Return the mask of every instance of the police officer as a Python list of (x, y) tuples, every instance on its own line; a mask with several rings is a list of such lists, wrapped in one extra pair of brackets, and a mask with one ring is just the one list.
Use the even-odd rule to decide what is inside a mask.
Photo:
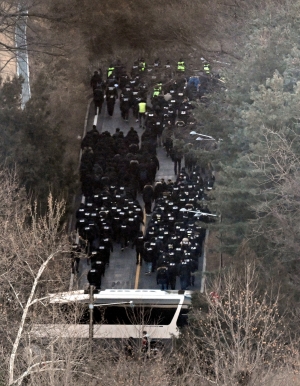
[(120, 105), (121, 115), (123, 119), (127, 122), (128, 122), (129, 116), (129, 111), (131, 106), (130, 104), (131, 96), (129, 93), (128, 95), (125, 89), (125, 92), (120, 95)]
[[(139, 137), (137, 131), (132, 127), (131, 126), (125, 138), (127, 143), (128, 147), (132, 144), (134, 144), (138, 145), (139, 143)], [(129, 150), (131, 153), (130, 147)]]
[(165, 78), (167, 79), (171, 79), (173, 74), (172, 73), (172, 68), (171, 64), (169, 60), (167, 60), (165, 65), (164, 68), (165, 72), (164, 70)]
[(145, 205), (145, 211), (147, 216), (150, 216), (151, 214), (151, 208), (152, 202), (154, 198), (154, 190), (151, 184), (150, 183), (146, 183), (146, 185), (144, 186), (142, 194), (144, 203)]
[(155, 250), (156, 249), (151, 246), (149, 241), (144, 243), (143, 259), (145, 263), (146, 269), (145, 273), (146, 275), (150, 275), (152, 271), (154, 256)]
[(159, 58), (156, 58), (153, 64), (154, 69), (156, 70), (161, 66), (161, 62)]
[(89, 284), (93, 286), (97, 289), (101, 289), (101, 276), (97, 269), (91, 269), (88, 273), (87, 277), (88, 279)]
[(181, 161), (183, 157), (183, 155), (182, 151), (178, 147), (174, 147), (172, 150), (172, 155), (171, 153), (172, 159), (172, 160), (174, 163), (174, 172), (176, 176), (178, 171), (179, 172), (181, 169)]
[(142, 73), (144, 73), (146, 68), (146, 63), (144, 59), (145, 58), (141, 58), (139, 61), (139, 71)]
[(183, 259), (179, 265), (179, 274), (180, 280), (181, 290), (186, 290), (189, 285), (190, 285), (191, 281), (191, 269), (190, 264), (186, 261), (184, 260)]
[(91, 76), (90, 84), (93, 90), (100, 84), (102, 84), (102, 78), (98, 71), (95, 71), (92, 77)]
[(136, 60), (133, 64), (131, 71), (131, 74), (130, 74), (132, 78), (136, 78), (134, 77), (137, 76), (139, 73), (139, 62), (137, 61)]
[(106, 92), (106, 97), (107, 109), (109, 116), (113, 117), (114, 108), (116, 99), (118, 99), (118, 95), (116, 87), (115, 87), (113, 82), (110, 82), (107, 87)]
[(133, 249), (135, 245), (136, 255), (136, 264), (138, 264), (142, 265), (143, 254), (144, 248), (145, 239), (142, 231), (139, 231), (135, 239), (133, 240), (132, 245), (132, 249)]
[(180, 73), (184, 73), (185, 71), (185, 67), (186, 69), (185, 63), (182, 58), (180, 58), (177, 64), (177, 72)]
[(165, 147), (167, 157), (171, 154), (171, 150), (173, 146), (173, 139), (172, 141), (173, 133), (173, 129), (171, 125), (172, 124), (167, 124), (162, 133), (162, 142)]
[(114, 76), (115, 72), (115, 68), (113, 64), (111, 64), (108, 69), (107, 72), (107, 79), (110, 79)]
[(142, 99), (138, 104), (138, 108), (139, 126), (140, 128), (144, 128), (145, 122), (145, 117), (147, 109), (147, 104), (145, 100), (146, 99)]
[(169, 281), (168, 267), (166, 266), (162, 266), (157, 269), (156, 280), (158, 285), (160, 285), (160, 289), (162, 290), (166, 290), (168, 289)]
[(205, 62), (203, 66), (204, 71), (206, 75), (210, 75), (210, 64), (207, 62)]
[(175, 262), (171, 260), (168, 264), (169, 280), (169, 285), (170, 283), (171, 290), (175, 290), (176, 286), (176, 278), (178, 274), (177, 266)]
[(100, 115), (102, 110), (102, 106), (104, 101), (104, 94), (102, 85), (97, 85), (93, 92), (93, 99), (95, 107), (95, 116), (97, 113), (97, 108), (99, 109), (98, 114)]
[(153, 96), (153, 98), (158, 96), (160, 95), (162, 90), (160, 84), (156, 84), (153, 89), (152, 98)]

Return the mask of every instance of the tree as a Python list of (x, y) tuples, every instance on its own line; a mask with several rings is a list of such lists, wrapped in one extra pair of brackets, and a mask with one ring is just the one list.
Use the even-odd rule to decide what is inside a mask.
[[(55, 198), (60, 197), (66, 198), (72, 190), (74, 186), (74, 172), (72, 164), (65, 159), (65, 153), (66, 139), (62, 136), (60, 126), (52, 124), (49, 120), (50, 110), (48, 106), (49, 100), (49, 95), (45, 92), (39, 92), (32, 97), (23, 111), (20, 107), (20, 95), (21, 79), (14, 78), (12, 81), (5, 81), (0, 89), (0, 98), (3, 106), (0, 113), (0, 125), (1, 129), (0, 140), (0, 146), (1, 152), (0, 163), (13, 170), (17, 164), (20, 183), (26, 187), (28, 193), (34, 197), (39, 199), (39, 203), (41, 210), (47, 206), (47, 197), (50, 191), (51, 191)], [(43, 88), (42, 79), (37, 83)]]
[[(50, 292), (64, 288), (68, 280), (68, 271), (65, 256), (70, 250), (68, 241), (65, 235), (62, 220), (65, 206), (63, 202), (57, 202), (50, 196), (48, 202), (48, 211), (43, 217), (37, 214), (37, 204), (32, 208), (24, 190), (19, 185), (16, 174), (7, 170), (0, 170), (1, 188), (0, 192), (1, 224), (1, 235), (0, 239), (1, 259), (0, 263), (1, 269), (1, 332), (2, 348), (1, 355), (3, 355), (1, 372), (3, 377), (6, 363), (9, 368), (8, 384), (13, 384), (22, 373), (28, 371), (24, 366), (20, 349), (27, 340), (27, 334), (32, 316), (31, 311), (32, 305)], [(9, 364), (5, 362), (10, 357)]]
[(237, 267), (227, 269), (214, 281), (207, 285), (205, 296), (207, 312), (202, 309), (194, 309), (190, 318), (191, 322), (191, 328), (185, 336), (188, 341), (186, 348), (187, 359), (193, 379), (206, 379), (218, 385), (261, 385), (268, 384), (282, 372), (287, 372), (292, 363), (297, 364), (297, 358), (292, 345), (289, 341), (289, 331), (286, 330), (284, 316), (279, 311), (279, 293), (272, 293), (272, 288), (261, 288), (259, 278), (261, 274), (260, 270), (253, 262), (245, 261)]
[[(282, 169), (283, 179), (274, 181), (273, 175), (279, 173), (279, 168), (276, 162), (281, 162), (288, 167), (283, 157), (298, 157), (298, 116), (299, 92), (297, 83), (299, 79), (297, 68), (299, 61), (299, 54), (297, 48), (297, 28), (294, 22), (294, 13), (300, 6), (299, 2), (290, 2), (291, 8), (282, 7), (280, 3), (276, 4), (267, 4), (265, 10), (260, 9), (260, 18), (249, 18), (249, 22), (243, 27), (243, 31), (248, 33), (248, 37), (241, 33), (244, 39), (243, 58), (238, 65), (224, 71), (227, 89), (219, 90), (211, 95), (208, 107), (200, 109), (200, 119), (210, 135), (222, 138), (218, 152), (211, 154), (211, 161), (218, 174), (214, 196), (216, 205), (214, 209), (222, 214), (222, 224), (219, 224), (223, 237), (224, 249), (233, 256), (242, 241), (248, 238), (255, 251), (261, 258), (274, 256), (294, 256), (294, 251), (286, 249), (283, 253), (283, 244), (287, 247), (288, 234), (285, 232), (285, 241), (277, 234), (280, 227), (280, 220), (266, 216), (267, 206), (280, 205), (290, 208), (290, 198), (284, 205), (282, 196), (279, 201), (280, 194), (289, 186), (295, 186), (298, 177), (294, 172), (290, 173), (288, 183), (286, 171)], [(286, 149), (279, 155), (283, 145)], [(216, 114), (220, 120), (212, 119)], [(273, 241), (267, 236), (272, 233)], [(271, 146), (271, 137), (275, 142)], [(258, 215), (260, 220), (256, 220)]]
[[(15, 0), (0, 1), (0, 51), (2, 59), (0, 73), (2, 73), (9, 64), (25, 52), (35, 52), (44, 53), (51, 56), (55, 55), (59, 56), (64, 54), (62, 41), (52, 39), (51, 43), (46, 37), (39, 33), (39, 28), (35, 27), (40, 23), (58, 23), (67, 21), (64, 14), (56, 15), (52, 13), (48, 3), (44, 1), (30, 0), (17, 1)], [(25, 34), (28, 34), (27, 39)]]

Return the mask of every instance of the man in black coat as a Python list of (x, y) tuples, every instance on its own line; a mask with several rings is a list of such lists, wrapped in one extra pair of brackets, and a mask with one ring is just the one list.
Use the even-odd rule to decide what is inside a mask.
[(168, 267), (164, 266), (162, 266), (157, 269), (156, 281), (157, 279), (157, 284), (160, 285), (161, 290), (166, 290), (168, 289), (169, 281)]
[(93, 89), (94, 90), (97, 86), (98, 85), (102, 83), (102, 78), (98, 71), (94, 71), (94, 75), (91, 77), (90, 84)]
[(88, 273), (87, 277), (90, 285), (92, 285), (97, 288), (95, 289), (100, 289), (101, 287), (101, 275), (98, 271), (97, 269), (91, 269)]
[(138, 264), (142, 265), (142, 261), (144, 248), (145, 239), (142, 231), (139, 231), (137, 236), (133, 241), (132, 245), (132, 249), (133, 249), (135, 245), (136, 253), (136, 264)]
[(152, 202), (154, 198), (154, 191), (152, 185), (149, 183), (148, 183), (144, 186), (142, 194), (144, 203), (145, 205), (145, 209), (146, 215), (151, 215), (151, 210)]
[(112, 116), (114, 111), (114, 107), (116, 99), (118, 99), (118, 95), (116, 87), (115, 87), (113, 82), (111, 83), (109, 83), (106, 90), (106, 95), (107, 109), (109, 116)]
[(102, 110), (102, 106), (104, 101), (104, 94), (102, 86), (96, 86), (96, 89), (95, 87), (93, 93), (93, 97), (95, 108), (95, 115), (97, 115), (97, 108), (99, 109), (98, 114), (100, 115)]

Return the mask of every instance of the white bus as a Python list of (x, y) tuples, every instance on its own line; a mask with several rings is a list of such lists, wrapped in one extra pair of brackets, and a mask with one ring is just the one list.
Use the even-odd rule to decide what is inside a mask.
[(191, 304), (192, 291), (131, 290), (118, 290), (108, 289), (94, 294), (93, 305), (90, 304), (90, 295), (81, 290), (50, 295), (49, 304), (45, 307), (50, 307), (49, 314), (53, 311), (56, 315), (71, 314), (75, 306), (81, 310), (76, 317), (72, 316), (66, 323), (65, 318), (55, 318), (52, 323), (32, 325), (31, 335), (36, 337), (89, 338), (90, 328), (90, 312), (89, 307), (93, 308), (93, 338), (111, 338), (118, 339), (141, 338), (145, 330), (151, 339), (168, 339), (179, 336), (179, 327), (185, 325), (187, 320), (187, 314)]

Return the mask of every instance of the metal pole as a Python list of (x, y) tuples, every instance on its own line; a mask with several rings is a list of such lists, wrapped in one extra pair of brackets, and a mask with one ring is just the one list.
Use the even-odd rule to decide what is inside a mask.
[(94, 286), (92, 285), (90, 285), (90, 298), (89, 311), (90, 315), (89, 330), (89, 341), (90, 351), (90, 355), (92, 355), (93, 335), (93, 319), (94, 301)]

